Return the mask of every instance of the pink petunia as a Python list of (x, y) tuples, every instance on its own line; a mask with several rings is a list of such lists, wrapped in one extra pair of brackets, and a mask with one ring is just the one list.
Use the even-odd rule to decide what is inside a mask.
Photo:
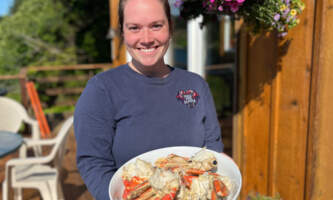
[(246, 0), (237, 0), (238, 3), (242, 3)]
[(239, 5), (236, 3), (235, 3), (231, 5), (230, 10), (234, 13), (238, 11), (239, 9)]

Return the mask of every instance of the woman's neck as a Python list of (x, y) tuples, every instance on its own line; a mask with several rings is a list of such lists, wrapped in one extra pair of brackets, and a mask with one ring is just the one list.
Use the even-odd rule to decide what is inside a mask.
[(129, 64), (130, 68), (136, 72), (140, 74), (144, 75), (148, 77), (155, 77), (164, 78), (168, 76), (171, 70), (170, 69), (166, 64), (162, 63), (152, 66), (144, 66), (132, 60)]

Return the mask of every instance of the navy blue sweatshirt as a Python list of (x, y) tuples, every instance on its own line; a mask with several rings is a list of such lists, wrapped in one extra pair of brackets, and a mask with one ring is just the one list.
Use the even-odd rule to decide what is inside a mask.
[(200, 76), (190, 72), (176, 68), (171, 68), (172, 70), (166, 78), (153, 78), (142, 75), (134, 71), (126, 64), (99, 74), (89, 80), (76, 105), (74, 117), (74, 126), (77, 145), (77, 167), (90, 193), (98, 200), (108, 199), (108, 188), (109, 182), (116, 170), (131, 158), (148, 151), (169, 146), (190, 146), (205, 147), (222, 153), (223, 147), (220, 129), (212, 96), (206, 82)]

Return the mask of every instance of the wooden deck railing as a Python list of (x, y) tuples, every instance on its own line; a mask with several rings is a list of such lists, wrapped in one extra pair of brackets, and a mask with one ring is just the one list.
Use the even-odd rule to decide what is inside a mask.
[[(86, 81), (94, 75), (93, 72), (88, 74), (82, 75), (66, 75), (60, 76), (52, 75), (44, 77), (31, 77), (31, 72), (52, 71), (58, 71), (81, 70), (92, 70), (99, 69), (106, 70), (115, 66), (111, 63), (104, 63), (102, 64), (83, 64), (75, 65), (53, 66), (32, 66), (26, 67), (21, 69), (19, 73), (15, 75), (0, 75), (0, 81), (5, 80), (18, 80), (20, 85), (21, 99), (22, 104), (26, 107), (29, 107), (29, 100), (26, 88), (26, 84), (29, 79), (33, 79), (36, 82), (41, 84), (54, 83), (60, 83), (70, 81)], [(46, 95), (55, 96), (61, 94), (78, 94), (82, 92), (84, 88), (80, 87), (68, 88), (58, 87), (60, 88), (49, 88), (45, 90)]]

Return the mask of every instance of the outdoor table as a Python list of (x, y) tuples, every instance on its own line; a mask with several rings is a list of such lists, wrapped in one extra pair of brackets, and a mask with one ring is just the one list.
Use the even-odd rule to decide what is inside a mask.
[(0, 131), (0, 157), (2, 157), (14, 151), (22, 144), (23, 140), (22, 136), (20, 134), (14, 133), (7, 131)]

